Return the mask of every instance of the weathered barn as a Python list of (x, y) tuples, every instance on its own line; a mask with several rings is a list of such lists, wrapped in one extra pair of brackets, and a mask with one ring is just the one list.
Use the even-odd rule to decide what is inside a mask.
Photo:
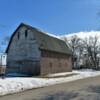
[(9, 73), (15, 73), (31, 75), (40, 75), (52, 73), (64, 72), (68, 71), (72, 71), (71, 53), (71, 52), (69, 48), (64, 41), (61, 40), (54, 37), (50, 36), (47, 34), (37, 29), (25, 24), (21, 23), (12, 35), (6, 51), (7, 55), (7, 68), (6, 72)]

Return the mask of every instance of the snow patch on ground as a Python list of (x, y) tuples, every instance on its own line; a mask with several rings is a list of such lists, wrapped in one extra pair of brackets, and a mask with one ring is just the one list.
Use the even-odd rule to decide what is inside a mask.
[(75, 70), (71, 72), (69, 72), (56, 74), (52, 74), (53, 77), (53, 75), (55, 76), (60, 75), (75, 74), (77, 75), (68, 76), (68, 77), (52, 78), (31, 78), (23, 77), (25, 78), (20, 77), (22, 78), (19, 77), (0, 79), (0, 95), (3, 95), (15, 93), (30, 89), (36, 88), (43, 87), (56, 84), (60, 84), (61, 83), (74, 81), (79, 79), (83, 79), (89, 77), (94, 77), (100, 75), (100, 71), (86, 70), (78, 70), (80, 71)]
[(65, 72), (63, 73), (59, 73), (53, 74), (49, 74), (48, 77), (52, 77), (59, 76), (63, 76), (67, 75), (74, 74), (74, 72)]

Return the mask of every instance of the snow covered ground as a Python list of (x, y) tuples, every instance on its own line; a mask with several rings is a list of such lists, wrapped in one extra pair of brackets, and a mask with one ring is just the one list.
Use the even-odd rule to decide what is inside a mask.
[(27, 78), (23, 77), (25, 78), (20, 77), (22, 78), (18, 77), (10, 78), (0, 79), (0, 95), (4, 95), (8, 94), (15, 93), (26, 90), (30, 89), (35, 88), (43, 87), (55, 84), (58, 84), (66, 82), (70, 82), (75, 80), (82, 79), (89, 77), (94, 77), (100, 75), (100, 71), (86, 70), (81, 70), (79, 71), (75, 70), (72, 72), (67, 73), (53, 74), (51, 76), (55, 75), (54, 76), (73, 74), (77, 74), (75, 75), (73, 75), (68, 77), (52, 78), (29, 78), (25, 77)]

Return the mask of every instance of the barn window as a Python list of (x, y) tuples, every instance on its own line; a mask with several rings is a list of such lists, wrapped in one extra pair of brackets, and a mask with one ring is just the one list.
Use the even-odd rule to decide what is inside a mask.
[(19, 31), (17, 36), (18, 38), (19, 41), (20, 35)]
[(28, 30), (25, 30), (25, 38), (27, 38), (28, 32)]

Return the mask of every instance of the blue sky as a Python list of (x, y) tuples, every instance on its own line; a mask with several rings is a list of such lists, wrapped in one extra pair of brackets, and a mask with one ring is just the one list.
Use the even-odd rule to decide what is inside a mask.
[(62, 34), (75, 32), (84, 31), (98, 30), (100, 27), (100, 19), (98, 15), (96, 14), (99, 12), (100, 8), (100, 0), (0, 0), (0, 37), (3, 38), (4, 36), (11, 35), (12, 33), (21, 22), (23, 22), (43, 30), (50, 33), (58, 35), (62, 35)]

